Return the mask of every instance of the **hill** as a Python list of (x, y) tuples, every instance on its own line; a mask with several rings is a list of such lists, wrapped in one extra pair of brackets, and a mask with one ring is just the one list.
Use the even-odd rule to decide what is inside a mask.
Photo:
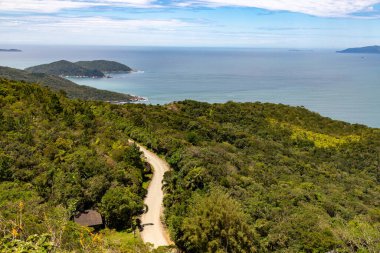
[(138, 100), (138, 98), (127, 94), (118, 93), (105, 90), (101, 90), (87, 86), (79, 85), (68, 80), (57, 76), (40, 73), (32, 73), (22, 70), (6, 67), (0, 67), (0, 77), (6, 78), (8, 79), (28, 82), (39, 83), (44, 86), (46, 86), (56, 91), (62, 90), (66, 93), (69, 98), (77, 98), (87, 100), (115, 101), (123, 102), (134, 101)]
[(355, 53), (372, 54), (380, 54), (380, 46), (366, 46), (368, 47), (351, 48), (346, 49), (341, 51), (336, 51), (339, 53)]
[(97, 209), (102, 215), (108, 228), (121, 230), (135, 227), (135, 220), (143, 208), (143, 199), (146, 191), (143, 187), (150, 175), (150, 170), (141, 158), (141, 154), (136, 146), (129, 144), (128, 139), (118, 121), (111, 119), (115, 116), (110, 110), (111, 104), (91, 101), (70, 100), (61, 94), (52, 92), (35, 84), (0, 79), (0, 225), (1, 229), (0, 240), (0, 252), (135, 252), (136, 247), (142, 253), (149, 252), (149, 247), (131, 234), (129, 239), (123, 241), (121, 236), (126, 237), (128, 233), (117, 233), (108, 229), (95, 234), (92, 229), (80, 226), (72, 221), (71, 216), (88, 209)]
[(113, 61), (99, 60), (95, 60), (93, 61), (83, 61), (75, 62), (75, 64), (88, 69), (95, 69), (100, 71), (104, 73), (121, 72), (129, 72), (133, 71), (131, 68), (123, 64)]
[(165, 156), (173, 170), (164, 176), (165, 198), (165, 218), (173, 239), (181, 250), (194, 253), (215, 252), (380, 252), (380, 130), (333, 120), (326, 118), (302, 108), (264, 103), (239, 103), (211, 104), (192, 101), (182, 101), (163, 106), (131, 105), (116, 108), (129, 124), (126, 128), (131, 137)]
[(62, 61), (59, 61), (47, 64), (39, 65), (27, 68), (25, 70), (32, 73), (43, 73), (51, 75), (61, 76), (68, 77), (94, 77), (98, 78), (105, 77), (104, 73), (98, 70), (94, 69), (88, 69), (74, 63), (64, 60), (60, 60)]
[(90, 61), (81, 61), (74, 63), (64, 60), (55, 62), (31, 67), (24, 69), (27, 71), (33, 73), (42, 73), (59, 76), (68, 77), (79, 77), (96, 78), (100, 78), (105, 77), (105, 73), (123, 72), (128, 73), (134, 70), (123, 64), (113, 61), (100, 60)]
[(0, 80), (0, 202), (0, 216), (1, 220), (0, 249), (4, 245), (12, 245), (36, 234), (59, 252), (72, 251), (103, 252), (105, 247), (116, 252), (137, 252), (136, 247), (125, 250), (108, 245), (94, 235), (70, 222), (69, 214), (88, 208), (98, 208), (106, 218), (107, 224), (118, 229), (135, 228), (150, 170), (142, 165), (141, 155), (135, 147), (128, 144), (128, 139), (132, 138), (165, 157), (173, 169), (164, 175), (165, 205), (165, 222), (170, 231), (172, 239), (182, 252), (196, 253), (213, 252), (380, 252), (380, 130), (333, 120), (299, 107), (262, 103), (237, 103), (211, 104), (193, 101), (175, 102), (164, 106), (139, 104), (113, 105), (101, 102), (70, 100), (37, 85), (5, 80)]

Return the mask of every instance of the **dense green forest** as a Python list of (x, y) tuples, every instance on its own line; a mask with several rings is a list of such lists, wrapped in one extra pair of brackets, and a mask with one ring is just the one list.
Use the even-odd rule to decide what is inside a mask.
[(165, 219), (173, 239), (180, 250), (191, 253), (222, 252), (380, 252), (380, 130), (324, 118), (301, 107), (258, 103), (239, 103), (211, 104), (192, 101), (177, 102), (162, 106), (138, 104), (119, 105), (67, 99), (62, 93), (54, 93), (37, 85), (20, 82), (0, 80), (0, 89), (0, 226), (1, 248), (39, 247), (53, 251), (102, 252), (149, 252), (149, 247), (136, 239), (133, 246), (115, 243), (107, 229), (97, 235), (70, 221), (70, 215), (87, 208), (97, 208), (106, 218), (107, 226), (120, 230), (134, 228), (134, 221), (141, 211), (144, 188), (151, 172), (142, 159), (137, 148), (128, 144), (128, 138), (132, 138), (164, 156), (173, 169), (165, 175)]
[(125, 72), (127, 73), (132, 71), (131, 68), (123, 64), (113, 61), (102, 60), (86, 61), (79, 61), (74, 63), (69, 61), (63, 60), (52, 62), (53, 63), (39, 65), (30, 67), (24, 70), (33, 73), (41, 73), (58, 76), (84, 77), (92, 77), (101, 78), (106, 76), (105, 73), (120, 72)]
[(101, 90), (91, 87), (77, 84), (71, 81), (61, 77), (42, 73), (32, 73), (22, 70), (6, 67), (0, 66), (0, 77), (8, 79), (22, 81), (26, 81), (40, 84), (48, 87), (55, 91), (64, 91), (69, 98), (77, 98), (85, 100), (115, 101), (121, 101), (126, 102), (130, 101), (134, 101), (138, 98), (131, 95), (104, 90)]
[(165, 176), (165, 191), (166, 221), (170, 229), (172, 238), (183, 251), (188, 252), (376, 252), (380, 250), (380, 130), (332, 120), (311, 112), (301, 107), (258, 103), (240, 103), (210, 104), (191, 101), (183, 101), (164, 106), (128, 105), (116, 109), (131, 125), (126, 129), (132, 138), (165, 155), (173, 170)]
[(48, 252), (52, 251), (99, 252), (106, 249), (112, 252), (135, 252), (136, 242), (139, 246), (139, 252), (148, 252), (149, 247), (138, 240), (134, 240), (133, 248), (100, 238), (112, 236), (114, 232), (106, 232), (102, 234), (94, 234), (90, 229), (79, 226), (70, 220), (72, 216), (86, 209), (95, 208), (103, 215), (108, 228), (120, 230), (134, 228), (136, 219), (143, 209), (143, 198), (146, 192), (143, 185), (148, 179), (151, 173), (150, 169), (141, 158), (141, 153), (137, 147), (128, 143), (128, 137), (124, 132), (125, 127), (122, 121), (113, 120), (111, 105), (98, 102), (88, 102), (67, 99), (60, 93), (56, 94), (38, 85), (0, 79), (0, 248), (0, 252), (23, 252)]
[(100, 71), (104, 73), (121, 72), (130, 72), (134, 70), (123, 64), (114, 61), (100, 60), (94, 60), (92, 61), (81, 61), (75, 62), (75, 64), (88, 69), (95, 69)]
[(87, 68), (72, 62), (64, 60), (60, 60), (60, 61), (53, 62), (48, 64), (44, 64), (30, 67), (24, 70), (33, 73), (43, 73), (51, 75), (61, 76), (82, 77), (91, 77), (100, 78), (105, 77), (104, 73), (101, 71), (94, 68), (93, 69), (89, 69)]

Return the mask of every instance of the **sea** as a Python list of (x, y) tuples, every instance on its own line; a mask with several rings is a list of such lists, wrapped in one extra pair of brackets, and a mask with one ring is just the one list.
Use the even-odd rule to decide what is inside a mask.
[(220, 103), (229, 101), (246, 102), (267, 102), (301, 106), (330, 118), (380, 128), (380, 55), (362, 54), (338, 54), (335, 49), (316, 49), (310, 50), (286, 49), (221, 48), (130, 47), (112, 46), (105, 47), (95, 46), (4, 46), (0, 48), (19, 48), (23, 52), (16, 53), (0, 52), (0, 65), (23, 69), (35, 65), (64, 59), (71, 61), (104, 59), (118, 61), (131, 67), (136, 71), (129, 74), (114, 74), (109, 78), (94, 79), (90, 78), (72, 78), (71, 80), (79, 84), (107, 90), (131, 94), (147, 98), (147, 104), (162, 104), (189, 99), (214, 103)]

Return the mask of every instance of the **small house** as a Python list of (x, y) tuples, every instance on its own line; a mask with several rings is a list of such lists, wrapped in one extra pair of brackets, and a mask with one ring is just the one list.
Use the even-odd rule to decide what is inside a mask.
[(74, 222), (83, 226), (89, 227), (93, 227), (95, 229), (99, 229), (103, 227), (103, 220), (101, 216), (101, 214), (94, 210), (87, 210), (83, 212), (78, 214), (79, 215), (74, 216)]

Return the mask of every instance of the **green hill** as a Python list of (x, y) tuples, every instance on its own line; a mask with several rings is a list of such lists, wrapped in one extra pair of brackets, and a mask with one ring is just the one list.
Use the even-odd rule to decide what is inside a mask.
[(115, 101), (122, 101), (126, 102), (137, 99), (136, 97), (126, 94), (119, 93), (103, 90), (101, 90), (87, 86), (79, 85), (68, 80), (57, 76), (40, 73), (32, 73), (22, 70), (6, 67), (0, 67), (0, 77), (6, 78), (12, 80), (31, 82), (38, 83), (44, 86), (46, 86), (56, 91), (62, 90), (66, 93), (69, 98), (77, 98), (87, 100)]
[(31, 67), (24, 69), (27, 71), (33, 73), (43, 73), (51, 75), (61, 76), (66, 77), (79, 77), (96, 78), (100, 78), (105, 77), (105, 73), (122, 72), (128, 73), (134, 70), (123, 64), (113, 61), (100, 60), (90, 61), (81, 61), (74, 63), (64, 60), (55, 62)]
[(86, 68), (71, 62), (64, 60), (60, 60), (62, 61), (59, 61), (47, 64), (39, 65), (27, 68), (25, 70), (32, 73), (43, 73), (51, 75), (61, 76), (68, 77), (95, 77), (100, 78), (105, 76), (104, 73), (99, 70), (93, 69), (88, 69)]
[(60, 252), (105, 252), (148, 252), (143, 244), (120, 245), (116, 247), (69, 221), (70, 214), (88, 208), (98, 208), (106, 218), (107, 224), (118, 229), (135, 228), (150, 171), (145, 167), (136, 148), (128, 144), (129, 137), (144, 144), (157, 153), (164, 156), (173, 169), (164, 175), (165, 207), (165, 222), (170, 231), (171, 237), (181, 252), (195, 253), (216, 252), (346, 252), (380, 252), (380, 129), (342, 122), (323, 117), (304, 108), (264, 103), (237, 103), (211, 104), (192, 101), (177, 102), (163, 106), (139, 104), (115, 105), (101, 102), (70, 100), (60, 93), (56, 94), (37, 85), (5, 80), (0, 80), (0, 217), (1, 221), (0, 248), (25, 243), (27, 237), (36, 238)]
[[(137, 147), (129, 144), (128, 138), (123, 131), (124, 127), (117, 121), (111, 118), (115, 116), (110, 110), (111, 104), (91, 101), (69, 100), (59, 93), (54, 93), (35, 84), (0, 79), (0, 225), (1, 229), (0, 240), (0, 252), (134, 252), (137, 247), (141, 253), (148, 252), (149, 247), (131, 234), (131, 239), (121, 245), (120, 238), (113, 239), (115, 232), (107, 230), (95, 234), (92, 229), (79, 226), (69, 218), (85, 209), (97, 209), (103, 216), (107, 227), (120, 230), (129, 229), (135, 225), (134, 221), (143, 208), (143, 198), (146, 191), (143, 187), (150, 175), (150, 169), (145, 164)], [(119, 207), (117, 210), (111, 207)]]
[(95, 69), (100, 71), (104, 73), (121, 72), (129, 72), (133, 71), (131, 68), (123, 64), (113, 61), (99, 60), (95, 60), (93, 61), (83, 61), (75, 62), (75, 64), (88, 69)]
[(380, 130), (329, 119), (300, 107), (258, 103), (239, 103), (211, 104), (192, 101), (182, 101), (165, 106), (127, 105), (116, 109), (124, 116), (130, 136), (165, 156), (174, 170), (165, 175), (165, 218), (173, 239), (182, 251), (194, 253), (219, 252), (380, 252)]

